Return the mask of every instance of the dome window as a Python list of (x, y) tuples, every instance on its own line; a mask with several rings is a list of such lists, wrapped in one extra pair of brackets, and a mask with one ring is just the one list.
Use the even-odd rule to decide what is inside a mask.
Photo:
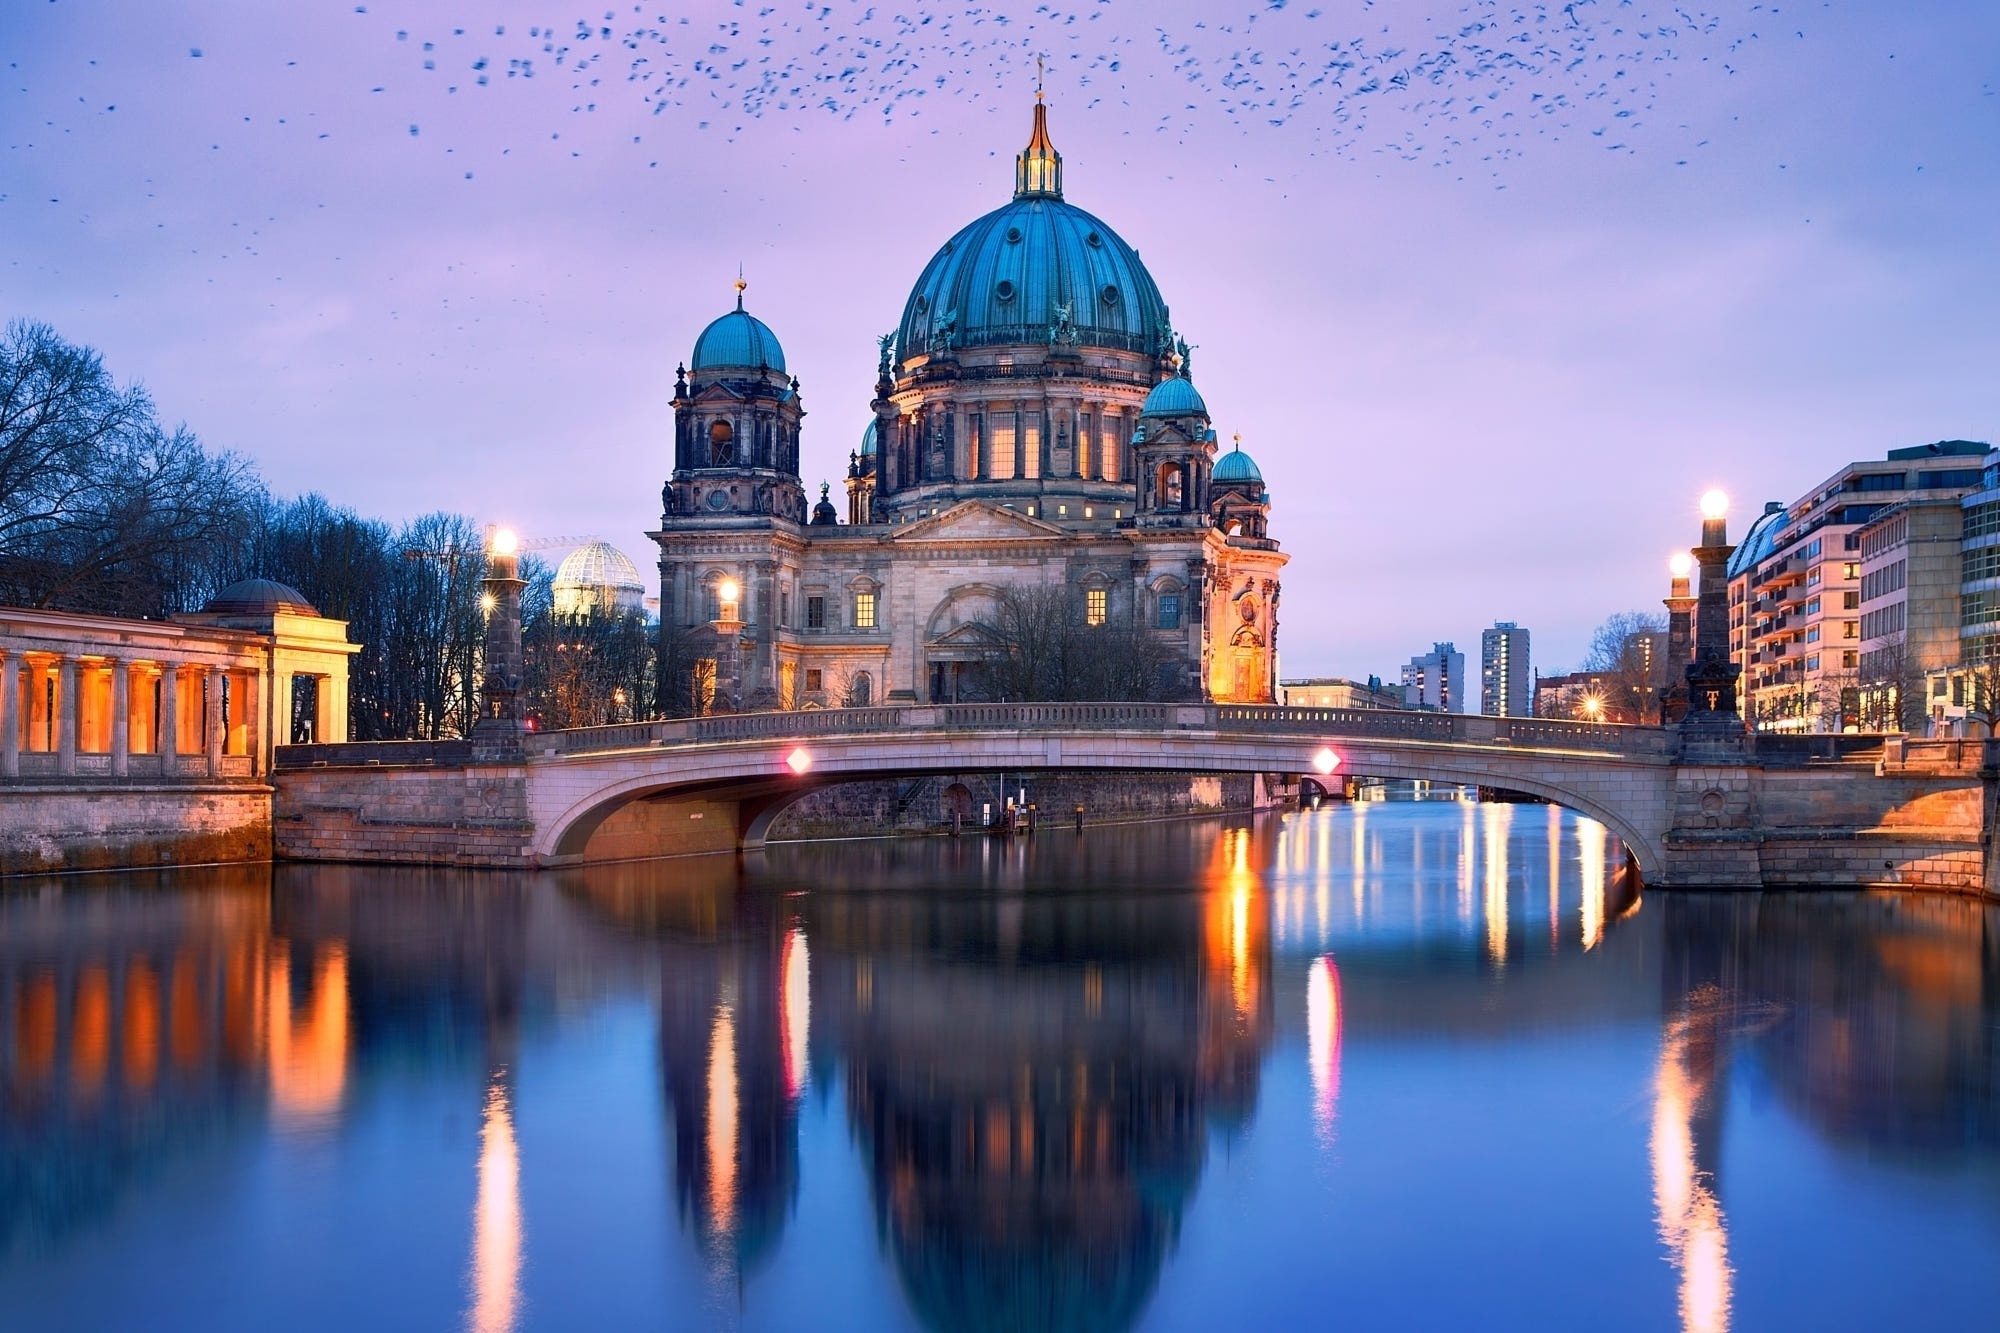
[(923, 314), (929, 309), (929, 303), (927, 297), (920, 295), (915, 298), (914, 308), (919, 315)]
[(1014, 226), (1010, 226), (1005, 233), (1005, 239), (1010, 244), (1019, 244), (1024, 236), (1019, 227)]
[(1121, 295), (1117, 287), (1112, 284), (1106, 284), (1100, 292), (1100, 301), (1107, 307), (1115, 307), (1119, 305), (1121, 300)]
[(1016, 287), (1011, 281), (1003, 280), (995, 287), (995, 294), (998, 300), (1004, 303), (1011, 302), (1016, 294)]
[(1094, 230), (1089, 232), (1086, 238), (1086, 243), (1093, 248), (1101, 248), (1103, 244), (1102, 235), (1098, 232)]

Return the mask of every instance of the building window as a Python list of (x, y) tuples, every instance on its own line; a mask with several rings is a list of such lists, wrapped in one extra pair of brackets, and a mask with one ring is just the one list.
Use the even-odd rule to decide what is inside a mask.
[(1820, 664), (1820, 659), (1818, 655), (1813, 655), (1806, 658), (1805, 669), (1808, 671), (1815, 671), (1819, 670)]
[(805, 671), (805, 688), (808, 693), (819, 693), (823, 688), (823, 674), (822, 669), (810, 668)]
[(872, 629), (876, 627), (876, 592), (861, 592), (855, 594), (853, 624), (856, 629)]
[(825, 629), (825, 596), (808, 596), (806, 600), (806, 626), (810, 629)]
[(1806, 643), (1817, 643), (1820, 638), (1820, 627), (1815, 625), (1808, 628), (1805, 638)]
[(790, 627), (790, 613), (789, 590), (781, 589), (779, 593), (779, 623), (781, 627)]
[(1859, 578), (1859, 564), (1855, 562), (1844, 563), (1842, 578), (1849, 580), (1853, 580)]
[(1104, 625), (1108, 617), (1108, 592), (1104, 589), (1088, 589), (1085, 594), (1085, 613), (1087, 625), (1094, 627)]
[(1843, 621), (1842, 639), (1855, 639), (1859, 637), (1858, 630), (1858, 621)]
[(1806, 582), (1807, 586), (1816, 586), (1821, 582), (1823, 566), (1815, 565), (1808, 570)]
[(1165, 593), (1158, 596), (1157, 627), (1164, 630), (1178, 630), (1181, 626), (1181, 600), (1178, 593)]
[(1858, 609), (1861, 598), (1858, 592), (1850, 591), (1843, 594), (1843, 609)]
[(1855, 669), (1858, 665), (1858, 653), (1850, 651), (1842, 653), (1842, 665), (1844, 669)]

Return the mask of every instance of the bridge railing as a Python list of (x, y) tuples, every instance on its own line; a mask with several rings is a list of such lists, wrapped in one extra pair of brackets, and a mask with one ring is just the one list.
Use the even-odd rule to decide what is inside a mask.
[[(1264, 734), (1337, 741), (1343, 738), (1502, 746), (1646, 757), (1667, 756), (1672, 735), (1662, 729), (1577, 722), (1382, 710), (1106, 702), (953, 704), (760, 712), (568, 729), (525, 736), (524, 753), (540, 758), (687, 744), (920, 731), (1150, 730)], [(281, 747), (276, 754), (280, 769), (318, 765), (453, 765), (470, 761), (470, 744), (464, 741), (415, 741)]]

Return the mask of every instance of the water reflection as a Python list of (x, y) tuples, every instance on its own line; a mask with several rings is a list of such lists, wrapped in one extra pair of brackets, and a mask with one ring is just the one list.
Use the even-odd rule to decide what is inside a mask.
[(523, 1242), (519, 1187), (519, 1160), (508, 1093), (501, 1074), (497, 1073), (487, 1091), (482, 1121), (470, 1280), (473, 1302), (465, 1324), (472, 1333), (511, 1333), (515, 1326), (520, 1300), (519, 1284)]
[[(924, 1327), (1120, 1329), (1182, 1315), (1158, 1294), (1188, 1237), (1265, 1224), (1285, 1280), (1337, 1304), (1324, 1217), (1356, 1188), (1355, 1163), (1418, 1187), (1439, 1170), (1431, 1127), (1383, 1114), (1408, 1069), (1575, 1032), (1589, 1041), (1440, 1082), (1441, 1096), (1496, 1119), (1471, 1152), (1507, 1153), (1509, 1078), (1553, 1079), (1585, 1091), (1619, 1068), (1647, 1072), (1613, 1099), (1651, 1114), (1579, 1123), (1577, 1160), (1650, 1161), (1650, 1190), (1613, 1169), (1570, 1188), (1621, 1191), (1591, 1215), (1627, 1219), (1650, 1272), (1674, 1276), (1623, 1322), (1716, 1331), (1751, 1320), (1754, 1293), (1806, 1280), (1724, 1170), (1726, 1143), (1743, 1152), (1745, 1112), (1770, 1104), (1845, 1171), (2000, 1172), (2000, 938), (1993, 909), (1965, 901), (1873, 895), (1634, 896), (1603, 827), (1533, 806), (1339, 808), (1258, 824), (1167, 824), (1098, 834), (777, 847), (762, 857), (611, 866), (538, 878), (354, 869), (49, 882), (0, 893), (0, 1300), (27, 1301), (53, 1260), (80, 1263), (110, 1289), (172, 1249), (186, 1217), (153, 1208), (165, 1166), (233, 1142), (340, 1146), (327, 1206), (329, 1289), (367, 1290), (374, 1272), (339, 1268), (351, 1228), (422, 1202), (420, 1179), (365, 1186), (386, 1142), (433, 1144), (459, 1186), (436, 1250), (380, 1257), (446, 1273), (445, 1321), (501, 1331), (638, 1276), (576, 1260), (578, 1218), (628, 1230), (546, 1154), (588, 1152), (605, 1120), (642, 1116), (658, 1163), (641, 1174), (669, 1229), (657, 1242), (694, 1262), (707, 1286), (684, 1305), (729, 1323), (792, 1280), (776, 1258), (824, 1243), (799, 1221), (813, 1192), (852, 1178), (853, 1199), (814, 1218), (865, 1217), (903, 1313)], [(605, 1005), (642, 1015), (635, 1046), (615, 1049), (646, 1095), (621, 1109), (572, 1093), (550, 1053), (583, 1050)], [(1421, 1291), (1435, 1253), (1377, 1240), (1371, 1271), (1343, 1270), (1350, 1290)], [(1545, 1230), (1573, 1255), (1604, 1238), (1573, 1231), (1572, 1207), (1510, 1212), (1464, 1225)], [(467, 1117), (463, 1131), (427, 1119), (385, 1136), (421, 1084)], [(1304, 1174), (1256, 1156), (1290, 1134), (1321, 1166)], [(1300, 1212), (1287, 1176), (1323, 1181), (1324, 1198)], [(285, 1309), (294, 1323), (338, 1327), (340, 1317)], [(1251, 1209), (1190, 1227), (1196, 1209)]]

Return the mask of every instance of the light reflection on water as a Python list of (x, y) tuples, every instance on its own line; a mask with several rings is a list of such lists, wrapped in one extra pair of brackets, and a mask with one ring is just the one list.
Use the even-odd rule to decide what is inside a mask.
[(325, 867), (48, 881), (0, 889), (0, 1307), (28, 1327), (348, 1327), (364, 1322), (490, 1330), (702, 1320), (719, 1326), (1122, 1329), (1276, 1325), (1725, 1328), (1890, 1323), (1916, 1289), (1938, 1321), (1979, 1322), (2000, 1292), (1990, 1254), (2000, 1235), (1999, 931), (1994, 910), (1961, 900), (1862, 895), (1635, 896), (1615, 838), (1554, 808), (1436, 804), (1336, 807), (1279, 821), (1165, 824), (1022, 839), (823, 844), (540, 876)]

